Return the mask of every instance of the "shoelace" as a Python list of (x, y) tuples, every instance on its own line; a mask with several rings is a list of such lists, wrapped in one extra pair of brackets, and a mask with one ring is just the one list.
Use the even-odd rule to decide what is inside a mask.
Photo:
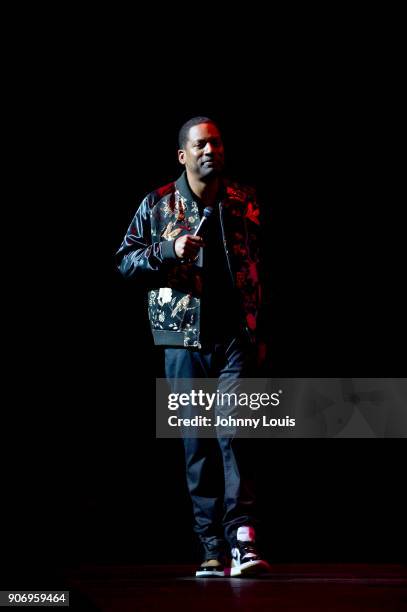
[(256, 549), (253, 544), (249, 543), (246, 543), (238, 542), (238, 546), (241, 554), (241, 558), (243, 558), (250, 554), (250, 555), (254, 556), (258, 556), (257, 550)]

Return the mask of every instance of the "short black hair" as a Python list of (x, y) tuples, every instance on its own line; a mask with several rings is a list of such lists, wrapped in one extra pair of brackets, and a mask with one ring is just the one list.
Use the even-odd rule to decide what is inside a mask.
[(184, 148), (187, 142), (190, 128), (197, 125), (204, 123), (209, 123), (215, 125), (217, 128), (217, 124), (213, 120), (208, 117), (202, 116), (197, 116), (192, 118), (183, 124), (179, 131), (178, 136), (178, 144), (180, 149)]

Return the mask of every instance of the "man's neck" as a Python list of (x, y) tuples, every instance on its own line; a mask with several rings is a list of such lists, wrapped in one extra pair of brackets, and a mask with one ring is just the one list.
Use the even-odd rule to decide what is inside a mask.
[(215, 205), (221, 182), (220, 178), (217, 177), (207, 182), (201, 181), (193, 177), (187, 175), (188, 182), (191, 190), (202, 202), (206, 206), (213, 206)]

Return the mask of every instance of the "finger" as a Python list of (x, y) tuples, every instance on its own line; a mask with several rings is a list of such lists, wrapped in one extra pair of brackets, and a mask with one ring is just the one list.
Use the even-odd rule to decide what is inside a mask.
[(199, 244), (203, 243), (203, 240), (201, 236), (187, 235), (187, 241), (193, 243)]
[(186, 243), (185, 248), (187, 250), (191, 251), (196, 252), (200, 249), (201, 245), (202, 244), (192, 243)]
[(194, 258), (196, 257), (198, 253), (195, 251), (187, 251), (185, 254), (186, 257), (189, 258)]

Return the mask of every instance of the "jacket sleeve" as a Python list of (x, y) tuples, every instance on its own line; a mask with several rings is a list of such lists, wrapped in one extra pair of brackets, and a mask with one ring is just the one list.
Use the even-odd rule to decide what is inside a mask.
[(179, 261), (174, 250), (174, 241), (153, 241), (151, 229), (151, 204), (147, 196), (139, 207), (129, 227), (122, 243), (116, 254), (116, 261), (119, 270), (124, 277), (135, 279), (144, 289), (151, 289), (166, 286), (167, 272)]
[(259, 206), (255, 193), (253, 192), (251, 199), (248, 204), (246, 214), (250, 241), (252, 248), (252, 254), (256, 263), (258, 279), (258, 288), (256, 301), (257, 305), (256, 337), (258, 341), (262, 341), (269, 345), (271, 332), (270, 317), (270, 312), (271, 308), (270, 301), (270, 280), (267, 272), (268, 268), (267, 264), (264, 259), (264, 246), (266, 242), (265, 230), (262, 221), (262, 214), (263, 207)]
[(260, 290), (259, 295), (259, 303), (257, 331), (258, 339), (264, 342), (269, 346), (271, 342), (271, 298), (270, 293), (271, 289), (270, 284), (270, 278), (268, 272), (269, 268), (264, 258), (264, 246), (266, 242), (266, 238), (263, 225), (261, 225), (259, 235), (259, 282), (260, 280), (259, 286)]

